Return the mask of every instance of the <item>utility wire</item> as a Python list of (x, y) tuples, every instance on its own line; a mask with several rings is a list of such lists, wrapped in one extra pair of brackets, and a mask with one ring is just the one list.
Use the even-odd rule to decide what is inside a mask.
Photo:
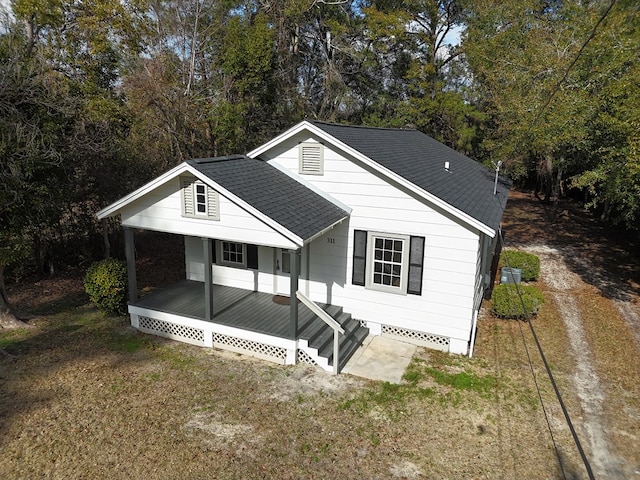
[(617, 0), (611, 0), (609, 5), (593, 28), (588, 38), (583, 43), (578, 52), (570, 64), (566, 69), (562, 77), (555, 85), (546, 101), (540, 109), (534, 119), (529, 126), (529, 130), (535, 126), (543, 113), (549, 105), (561, 86), (564, 82), (587, 46), (594, 37), (598, 28), (608, 15), (615, 4)]
[[(584, 465), (590, 480), (596, 480), (588, 459), (581, 444), (580, 440), (575, 429), (554, 378), (547, 360), (530, 319), (530, 315), (526, 308), (523, 297), (518, 284), (514, 282), (515, 290), (519, 298), (525, 320), (528, 323), (540, 355), (560, 406)], [(566, 476), (555, 440), (538, 385), (529, 353), (525, 342), (525, 347), (541, 404), (546, 419), (563, 476), (566, 480)], [(505, 247), (504, 239), (500, 228), (499, 236), (501, 248)], [(505, 262), (507, 268), (511, 268), (506, 257)], [(524, 343), (524, 335), (521, 330)]]
[(518, 322), (518, 324), (525, 350), (528, 360), (531, 373), (535, 384), (539, 399), (547, 425), (562, 474), (563, 478), (567, 480), (567, 476), (564, 467), (562, 459), (553, 431), (548, 413), (542, 395), (531, 357), (522, 326), (521, 322)]

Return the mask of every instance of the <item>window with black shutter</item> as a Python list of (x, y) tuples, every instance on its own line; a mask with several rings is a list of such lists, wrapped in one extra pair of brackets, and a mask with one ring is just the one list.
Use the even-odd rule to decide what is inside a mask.
[(425, 238), (421, 237), (355, 230), (354, 235), (353, 262), (352, 284), (368, 288), (392, 293), (421, 295), (425, 244)]

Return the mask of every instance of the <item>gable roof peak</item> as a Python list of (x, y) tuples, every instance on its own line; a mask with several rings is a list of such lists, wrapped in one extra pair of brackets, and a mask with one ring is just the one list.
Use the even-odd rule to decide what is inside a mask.
[(502, 177), (497, 185), (497, 193), (493, 194), (495, 178), (495, 173), (485, 166), (418, 130), (412, 129), (391, 129), (320, 123), (310, 123), (313, 127), (332, 137), (367, 159), (373, 161), (384, 175), (391, 175), (409, 183), (413, 187), (417, 187), (422, 195), (446, 209), (452, 207), (457, 210), (456, 214), (491, 236), (495, 235), (498, 230), (507, 199), (510, 182)]
[(197, 158), (188, 160), (185, 162), (193, 166), (200, 165), (204, 165), (214, 163), (239, 160), (248, 158), (246, 155), (236, 154), (234, 155), (222, 156), (218, 157), (202, 158)]
[(352, 129), (366, 130), (389, 131), (397, 131), (401, 132), (412, 131), (417, 131), (414, 125), (408, 125), (404, 127), (386, 127), (363, 125), (355, 125), (340, 123), (330, 122), (315, 120), (308, 120), (308, 122), (319, 127), (325, 126), (332, 127), (340, 127)]

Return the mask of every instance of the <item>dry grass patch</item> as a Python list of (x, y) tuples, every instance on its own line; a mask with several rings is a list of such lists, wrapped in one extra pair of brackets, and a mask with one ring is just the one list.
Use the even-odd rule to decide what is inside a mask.
[(636, 344), (628, 325), (612, 302), (594, 293), (595, 287), (587, 286), (576, 293), (582, 306), (585, 330), (595, 361), (595, 366), (600, 377), (606, 380), (605, 386), (606, 400), (603, 405), (606, 421), (609, 426), (609, 436), (620, 456), (630, 463), (640, 466), (640, 391), (638, 383), (640, 376), (640, 358), (635, 352)]
[[(48, 315), (35, 320), (37, 330), (0, 332), (0, 346), (18, 358), (0, 357), (0, 478), (228, 479), (423, 478), (435, 479), (456, 478), (536, 479), (563, 478), (557, 458), (559, 452), (566, 478), (586, 478), (583, 469), (526, 323), (480, 316), (474, 359), (419, 349), (400, 386), (343, 376), (334, 377), (307, 366), (281, 367), (238, 355), (171, 342), (134, 332), (123, 318), (107, 318), (89, 306), (74, 281), (50, 279), (13, 290), (14, 299), (22, 308)], [(639, 468), (638, 451), (640, 417), (637, 352), (631, 345), (623, 320), (606, 295), (609, 290), (587, 284), (586, 265), (609, 247), (590, 242), (591, 250), (579, 250), (567, 268), (578, 276), (582, 286), (568, 289), (576, 296), (597, 371), (607, 391), (605, 426), (630, 475)], [(552, 285), (540, 283), (548, 299), (533, 323), (573, 419), (579, 421), (582, 409), (572, 383), (577, 366)], [(505, 219), (524, 240), (572, 242), (590, 237), (590, 222), (577, 229), (567, 221), (557, 228), (547, 225), (543, 211), (522, 194), (511, 203)], [(151, 247), (142, 259), (140, 284), (143, 289), (162, 272), (183, 278), (184, 259), (169, 264), (156, 261), (167, 257)], [(179, 237), (167, 241), (174, 250), (182, 251)], [(532, 368), (525, 347), (531, 353)]]
[[(420, 349), (401, 385), (367, 381), (345, 375), (334, 377), (308, 366), (280, 367), (243, 356), (171, 342), (134, 332), (122, 318), (107, 318), (91, 307), (80, 307), (41, 320), (37, 331), (0, 333), (0, 342), (19, 359), (0, 358), (0, 478), (239, 478), (515, 478), (547, 478), (557, 476), (558, 471), (534, 391), (524, 382), (521, 361), (508, 358), (510, 349), (484, 349), (501, 352), (502, 366), (496, 366), (492, 358), (468, 359)], [(487, 341), (506, 342), (504, 325)]]

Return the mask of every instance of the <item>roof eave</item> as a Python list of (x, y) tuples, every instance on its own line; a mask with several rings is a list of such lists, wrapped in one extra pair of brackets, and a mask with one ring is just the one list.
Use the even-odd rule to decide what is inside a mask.
[(310, 129), (314, 129), (314, 125), (309, 122), (305, 120), (299, 123), (262, 145), (248, 153), (246, 155), (252, 158), (256, 158), (280, 143), (285, 140), (291, 137), (304, 130), (305, 128)]
[(127, 195), (97, 212), (96, 215), (99, 219), (107, 218), (118, 214), (124, 207), (151, 191), (161, 186), (187, 170), (188, 164), (182, 163)]
[(101, 210), (96, 214), (99, 219), (110, 217), (118, 214), (124, 208), (144, 195), (168, 182), (178, 176), (187, 172), (206, 184), (213, 188), (264, 223), (271, 228), (301, 248), (304, 244), (304, 239), (289, 230), (214, 181), (188, 163), (184, 162), (165, 173), (126, 196), (122, 198)]
[(410, 181), (386, 168), (325, 131), (321, 128), (307, 121), (303, 121), (270, 141), (249, 153), (248, 156), (253, 157), (259, 156), (284, 141), (306, 129), (328, 142), (333, 144), (376, 171), (411, 191), (431, 203), (454, 216), (470, 226), (478, 230), (492, 238), (496, 235), (495, 229), (474, 218), (432, 194), (419, 187)]
[(304, 241), (305, 245), (310, 243), (334, 228), (339, 224), (343, 222), (345, 219), (349, 218), (349, 215), (346, 215), (341, 218), (332, 224), (317, 232), (313, 235)]

